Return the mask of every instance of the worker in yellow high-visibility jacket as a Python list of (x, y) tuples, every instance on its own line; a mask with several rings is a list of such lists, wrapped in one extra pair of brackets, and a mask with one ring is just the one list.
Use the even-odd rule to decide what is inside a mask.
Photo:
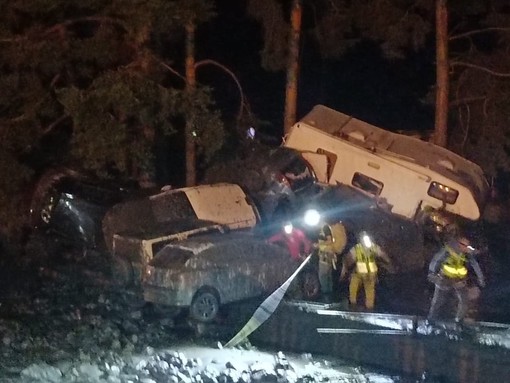
[(357, 297), (360, 286), (363, 285), (365, 293), (365, 307), (369, 310), (374, 309), (375, 299), (375, 286), (377, 281), (378, 269), (377, 259), (383, 261), (382, 265), (390, 272), (395, 272), (390, 259), (387, 255), (378, 245), (374, 243), (366, 232), (362, 231), (359, 235), (359, 242), (351, 248), (349, 252), (344, 258), (340, 279), (344, 279), (349, 270), (354, 266), (350, 279), (349, 290), (349, 303), (353, 306), (357, 304)]
[(466, 237), (461, 237), (451, 240), (438, 252), (434, 256), (429, 266), (429, 274), (428, 279), (435, 284), (435, 290), (428, 316), (429, 322), (438, 318), (441, 309), (448, 300), (448, 296), (453, 292), (457, 296), (458, 303), (455, 321), (459, 322), (463, 320), (468, 310), (468, 287), (467, 283), (468, 275), (468, 265), (475, 273), (480, 287), (484, 287), (485, 283), (484, 276), (475, 256), (476, 252)]

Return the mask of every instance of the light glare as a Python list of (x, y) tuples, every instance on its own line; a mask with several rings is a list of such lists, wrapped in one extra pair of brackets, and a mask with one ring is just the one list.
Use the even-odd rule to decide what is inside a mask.
[(304, 217), (304, 223), (309, 226), (315, 226), (319, 224), (321, 218), (320, 213), (316, 210), (314, 209), (310, 209), (305, 212)]

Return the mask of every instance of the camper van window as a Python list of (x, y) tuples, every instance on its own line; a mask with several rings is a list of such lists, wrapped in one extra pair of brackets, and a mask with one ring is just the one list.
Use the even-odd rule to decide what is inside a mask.
[(428, 191), (428, 195), (429, 195), (442, 201), (449, 204), (454, 204), (458, 198), (459, 192), (452, 188), (437, 182), (432, 182), (429, 187)]
[(352, 185), (374, 196), (378, 196), (381, 192), (383, 188), (383, 183), (360, 173), (356, 172), (353, 177), (351, 181)]
[(332, 175), (332, 173), (337, 160), (337, 155), (334, 153), (321, 148), (319, 148), (315, 151), (319, 154), (325, 155), (327, 158), (327, 170), (328, 180)]

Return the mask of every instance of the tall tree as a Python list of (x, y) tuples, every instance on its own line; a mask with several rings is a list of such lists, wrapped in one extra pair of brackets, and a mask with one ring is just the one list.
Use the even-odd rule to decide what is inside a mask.
[[(388, 60), (404, 58), (410, 51), (425, 52), (428, 42), (435, 39), (436, 55), (430, 59), (435, 61), (436, 83), (426, 101), (435, 106), (434, 142), (442, 146), (448, 146), (480, 162), (493, 173), (497, 161), (506, 167), (506, 152), (510, 152), (510, 133), (503, 123), (502, 117), (507, 109), (506, 79), (509, 72), (506, 52), (510, 46), (508, 1), (502, 0), (386, 0), (378, 0), (349, 2), (342, 0), (320, 0), (312, 2), (304, 1), (305, 10), (313, 11), (313, 26), (304, 34), (310, 37), (312, 32), (323, 56), (332, 59), (343, 57), (348, 48), (364, 40), (377, 41)], [(282, 69), (285, 61), (286, 24), (280, 2), (273, 0), (254, 0), (249, 3), (249, 12), (263, 25), (264, 45), (262, 56), (265, 68), (273, 70)], [(491, 148), (490, 153), (497, 149), (498, 156), (488, 156), (481, 161), (483, 151), (474, 149), (481, 144)]]
[(449, 43), (453, 50), (450, 60), (451, 98), (450, 105), (455, 114), (455, 124), (452, 123), (450, 144), (452, 148), (479, 163), (489, 175), (496, 176), (499, 170), (510, 171), (510, 128), (508, 124), (508, 116), (510, 112), (510, 58), (507, 53), (510, 48), (510, 8), (505, 0), (476, 2), (462, 21), (470, 26), (449, 37)]
[[(195, 128), (195, 114), (192, 108), (188, 114), (186, 119), (185, 134), (185, 145), (186, 167), (186, 185), (191, 186), (196, 184), (196, 150), (194, 137), (196, 133)], [(195, 21), (191, 19), (186, 22), (185, 55), (186, 88), (189, 98), (193, 94), (196, 88), (195, 52)]]
[(448, 52), (448, 19), (447, 0), (436, 0), (436, 86), (435, 109), (435, 117), (434, 140), (436, 144), (445, 147), (447, 144), (447, 134), (448, 114), (449, 108), (448, 104), (449, 100), (449, 75)]
[(191, 95), (186, 88), (186, 77), (178, 72), (184, 68), (182, 48), (186, 23), (192, 13), (197, 24), (212, 16), (212, 1), (156, 0), (152, 1), (136, 0), (128, 2), (121, 0), (71, 2), (66, 0), (20, 0), (0, 2), (0, 81), (3, 91), (0, 96), (0, 167), (4, 176), (0, 181), (0, 222), (10, 223), (21, 202), (20, 192), (35, 173), (55, 164), (82, 168), (106, 176), (113, 170), (125, 176), (136, 177), (153, 172), (153, 152), (154, 136), (171, 135), (184, 129), (183, 122), (192, 108), (199, 116), (195, 121), (196, 144), (205, 159), (221, 147), (223, 128), (207, 88), (197, 84)]
[(296, 117), (298, 87), (299, 67), (299, 46), (301, 31), (301, 23), (302, 13), (301, 0), (292, 0), (290, 12), (290, 19), (285, 17), (285, 10), (282, 3), (277, 0), (249, 0), (247, 3), (247, 11), (249, 15), (259, 21), (262, 27), (263, 41), (263, 48), (261, 52), (261, 59), (262, 67), (269, 71), (276, 71), (287, 70), (287, 78), (284, 104), (283, 129), (285, 133), (295, 121)]
[(291, 127), (296, 121), (297, 97), (298, 93), (299, 61), (300, 51), (299, 46), (301, 29), (302, 11), (301, 0), (293, 0), (292, 4), (290, 20), (291, 22), (288, 46), (287, 71), (287, 77), (285, 101), (284, 122), (283, 126), (284, 130), (284, 134), (288, 133)]

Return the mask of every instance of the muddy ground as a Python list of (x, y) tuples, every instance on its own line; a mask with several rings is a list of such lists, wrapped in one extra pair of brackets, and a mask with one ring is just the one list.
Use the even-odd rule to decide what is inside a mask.
[[(275, 350), (258, 350), (248, 343), (237, 349), (219, 350), (218, 341), (224, 343), (241, 328), (252, 312), (234, 307), (224, 313), (224, 323), (207, 330), (189, 323), (185, 315), (175, 318), (171, 314), (143, 304), (137, 295), (120, 291), (112, 284), (107, 274), (91, 261), (67, 262), (49, 267), (21, 267), (18, 262), (4, 261), (0, 273), (0, 382), (186, 382), (223, 382), (384, 382), (405, 381), (400, 378), (346, 363), (310, 355), (284, 355)], [(244, 307), (255, 308), (253, 301)]]
[[(282, 359), (277, 350), (259, 350), (248, 344), (239, 349), (219, 350), (218, 341), (224, 343), (239, 330), (257, 307), (255, 302), (234, 306), (225, 311), (220, 324), (205, 329), (188, 322), (185, 315), (175, 318), (171, 312), (165, 312), (143, 304), (139, 296), (116, 288), (112, 282), (103, 259), (99, 256), (77, 261), (63, 259), (44, 266), (23, 263), (6, 248), (0, 248), (0, 382), (183, 382), (187, 383), (278, 382), (416, 382), (416, 379), (393, 375), (343, 361), (326, 359), (316, 355), (287, 355)], [(510, 291), (510, 267), (509, 246), (502, 247), (508, 240), (505, 229), (495, 242), (494, 259), (489, 262), (488, 286), (480, 293), (478, 311), (479, 319), (510, 323), (510, 304), (507, 298)], [(425, 272), (382, 279), (378, 288), (377, 309), (399, 313), (426, 314), (433, 289), (427, 282)], [(346, 296), (345, 286), (338, 294)]]

